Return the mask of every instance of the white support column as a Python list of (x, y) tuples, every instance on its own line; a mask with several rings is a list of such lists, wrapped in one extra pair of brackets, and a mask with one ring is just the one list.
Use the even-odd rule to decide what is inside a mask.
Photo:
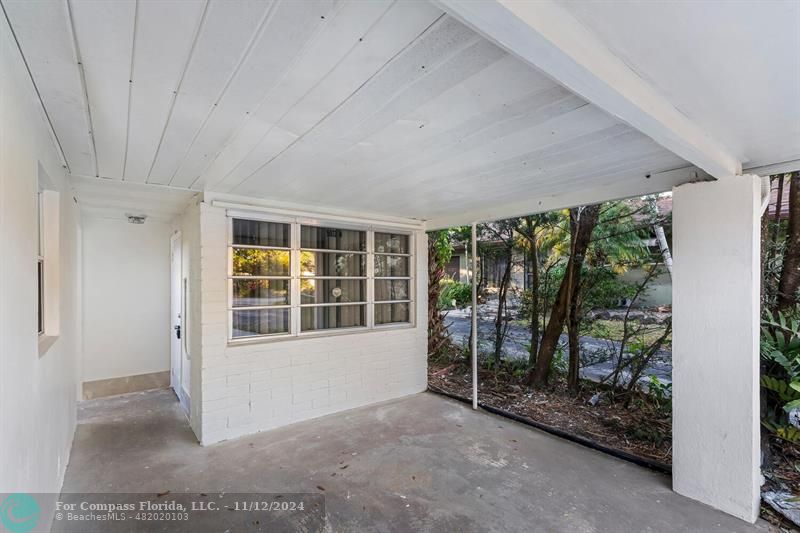
[(477, 273), (477, 224), (473, 222), (471, 236), (472, 262), (472, 274), (471, 278), (472, 300), (471, 316), (472, 330), (471, 346), (472, 362), (472, 397), (473, 409), (478, 409), (478, 367), (477, 363), (478, 353), (478, 332), (477, 309), (477, 281), (476, 277)]
[(673, 201), (673, 490), (750, 522), (758, 517), (761, 485), (759, 432), (760, 198), (760, 180), (756, 175), (727, 177), (718, 181), (687, 184), (675, 188)]

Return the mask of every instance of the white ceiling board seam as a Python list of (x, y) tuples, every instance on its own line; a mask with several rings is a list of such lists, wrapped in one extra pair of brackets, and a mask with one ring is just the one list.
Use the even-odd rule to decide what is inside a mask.
[(175, 106), (176, 101), (194, 53), (201, 33), (206, 23), (208, 8), (210, 0), (206, 0), (203, 9), (196, 31), (193, 37), (192, 43), (181, 73), (181, 75), (174, 91), (165, 122), (155, 151), (144, 183), (148, 183), (163, 143)]
[(240, 186), (298, 143), (327, 119), (335, 113), (342, 107), (362, 89), (387, 68), (394, 60), (402, 55), (405, 51), (409, 49), (435, 26), (447, 15), (444, 13), (438, 17), (418, 35), (395, 54), (345, 98), (304, 133), (295, 139), (277, 154), (269, 159), (246, 177), (234, 186), (229, 189), (232, 190)]
[(94, 128), (88, 94), (87, 83), (75, 27), (71, 4), (70, 0), (66, 0), (67, 13), (74, 54), (81, 81), (81, 89), (86, 117), (89, 128), (88, 134), (91, 142), (94, 169), (95, 171), (95, 177), (99, 177), (99, 168), (96, 144), (94, 134)]
[(59, 138), (56, 132), (49, 114), (43, 100), (39, 89), (35, 81), (28, 62), (23, 52), (18, 39), (2, 1), (0, 0), (0, 9), (2, 9), (4, 18), (8, 27), (26, 70), (31, 83), (40, 105), (40, 109), (48, 125), (48, 131), (53, 141), (62, 164), (67, 171), (70, 172), (70, 167)]
[[(438, 181), (448, 185), (436, 187), (432, 184), (424, 187), (427, 197), (447, 197), (449, 190), (452, 204), (457, 205), (461, 204), (457, 197), (453, 197), (453, 191), (463, 197), (482, 198), (480, 183), (486, 183), (487, 179), (506, 187), (514, 194), (522, 187), (536, 187), (571, 184), (577, 187), (593, 185), (592, 177), (625, 172), (635, 169), (642, 169), (634, 173), (643, 178), (648, 174), (683, 165), (682, 160), (647, 137), (625, 125), (620, 124), (615, 128), (623, 128), (621, 135), (636, 134), (637, 140), (614, 147), (614, 142), (607, 138), (588, 145), (573, 146), (565, 150), (560, 149), (553, 153), (541, 155), (546, 159), (557, 158), (544, 169), (531, 168), (530, 172), (517, 165), (512, 170), (495, 170), (465, 177), (454, 175), (451, 180), (444, 179)], [(403, 206), (399, 203), (385, 203), (395, 201), (402, 187), (391, 190), (385, 187), (369, 187), (363, 202), (368, 203), (373, 199), (378, 202), (381, 197), (391, 199), (383, 202), (388, 211)], [(579, 157), (586, 149), (594, 155), (587, 160)], [(407, 188), (423, 188), (407, 181), (403, 184)], [(571, 164), (570, 152), (575, 153), (574, 160)], [(627, 152), (631, 155), (618, 156)], [(464, 205), (468, 211), (470, 206)]]
[[(459, 63), (479, 45), (490, 46), (493, 52), (507, 55), (503, 50), (491, 44), (453, 18), (440, 16), (435, 23), (429, 25), (365, 81), (332, 109), (320, 118), (297, 139), (250, 173), (245, 179), (225, 184), (220, 190), (234, 191), (240, 194), (253, 194), (258, 187), (256, 182), (276, 168), (295, 166), (291, 175), (303, 175), (308, 170), (293, 159), (293, 155), (317, 143), (316, 149), (331, 155), (330, 147), (335, 148), (343, 136), (342, 132), (350, 132), (371, 121), (393, 107), (409, 93), (417, 91), (446, 90), (452, 77), (448, 73), (458, 76), (475, 65), (464, 64), (464, 70), (452, 68), (453, 63)], [(428, 51), (439, 48), (431, 64), (411, 67), (421, 55), (425, 57)], [(283, 193), (297, 194), (297, 182), (285, 182)], [(396, 72), (402, 73), (402, 78), (390, 84), (386, 83), (387, 79), (391, 80)], [(450, 46), (439, 46), (449, 41)], [(351, 107), (359, 111), (353, 114)]]
[[(235, 140), (246, 124), (256, 113), (272, 94), (272, 89), (279, 87), (290, 75), (305, 56), (308, 51), (323, 32), (324, 26), (321, 26), (314, 35), (303, 47), (301, 51), (286, 70), (284, 74), (256, 105), (253, 112), (247, 117), (230, 137), (220, 148), (213, 158), (209, 158), (209, 162), (203, 170), (188, 187), (192, 188), (230, 144)], [(258, 147), (261, 143), (274, 129), (280, 123), (294, 110), (299, 103), (316, 89), (338, 67), (343, 63), (353, 50), (357, 47), (358, 43), (354, 44), (343, 57), (338, 60), (331, 69), (322, 76), (290, 106), (274, 123), (269, 126), (260, 139), (240, 160), (237, 164), (212, 184), (204, 183), (205, 189), (223, 182), (237, 170)], [(384, 12), (366, 31), (365, 36), (381, 21), (396, 3), (396, 1), (390, 4)]]
[(124, 182), (126, 176), (130, 136), (133, 83), (134, 63), (136, 52), (136, 45), (137, 41), (136, 37), (138, 29), (139, 5), (139, 0), (135, 0), (134, 13), (130, 66), (129, 71), (128, 94), (125, 141), (125, 146), (123, 160), (122, 174), (121, 178)]
[(261, 37), (265, 29), (277, 10), (277, 6), (281, 0), (274, 0), (262, 17), (255, 31), (246, 46), (236, 65), (220, 91), (194, 135), (181, 160), (170, 177), (168, 184), (170, 185), (186, 161), (193, 147), (214, 113), (225, 94), (240, 71), (242, 66), (247, 60), (251, 54), (257, 42)]
[[(108, 184), (113, 184), (117, 185), (124, 184), (123, 186), (136, 187), (138, 191), (144, 188), (151, 189), (154, 191), (158, 190), (170, 193), (195, 193), (198, 191), (191, 191), (187, 189), (174, 187), (167, 185), (136, 182), (125, 182), (106, 176), (99, 176), (103, 181), (99, 183)], [(79, 180), (93, 182), (97, 181), (98, 177), (78, 174), (69, 174), (72, 179), (71, 184), (72, 189), (79, 192), (76, 186), (76, 181)]]
[[(543, 126), (568, 114), (591, 105), (558, 85), (536, 94), (554, 93), (553, 88), (568, 95), (555, 101), (547, 102), (543, 105), (529, 105), (528, 111), (503, 120), (476, 125), (467, 133), (459, 137), (454, 137), (450, 130), (443, 132), (438, 138), (445, 137), (452, 139), (445, 143), (436, 143), (437, 136), (428, 140), (427, 145), (415, 146), (416, 152), (425, 152), (421, 158), (404, 149), (399, 158), (393, 155), (383, 169), (377, 168), (371, 172), (367, 182), (371, 187), (384, 181), (402, 178), (406, 180), (424, 169), (439, 165), (448, 159), (457, 160), (476, 150), (506, 138), (511, 139), (532, 127)], [(502, 125), (510, 125), (522, 117), (529, 118), (522, 129), (516, 130), (507, 129), (500, 133), (497, 129)], [(548, 115), (561, 107), (568, 103), (575, 106), (557, 115)], [(493, 132), (491, 137), (482, 137), (487, 132)], [(538, 116), (543, 118), (532, 118)]]

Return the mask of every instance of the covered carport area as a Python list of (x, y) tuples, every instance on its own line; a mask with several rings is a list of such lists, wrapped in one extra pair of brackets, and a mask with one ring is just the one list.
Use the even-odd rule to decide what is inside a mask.
[[(673, 228), (673, 490), (752, 522), (758, 515), (761, 482), (759, 403), (760, 219), (769, 199), (769, 185), (760, 176), (800, 169), (800, 104), (785, 91), (800, 84), (800, 58), (789, 43), (733, 38), (739, 24), (757, 33), (759, 25), (775, 23), (780, 10), (795, 26), (787, 29), (795, 44), (800, 40), (797, 6), (731, 3), (680, 5), (665, 3), (587, 3), (471, 2), (445, 1), (450, 13), (544, 73), (691, 163), (694, 167), (676, 171), (639, 173), (629, 183), (609, 182), (596, 191), (575, 190), (552, 202), (537, 200), (540, 211), (671, 189), (674, 195)], [(764, 85), (739, 79), (738, 61), (782, 80), (773, 94), (760, 93)], [(497, 219), (529, 212), (513, 200), (504, 206), (488, 206), (474, 214), (472, 222)], [(469, 217), (456, 217), (427, 223), (430, 229), (471, 222)], [(698, 30), (708, 24), (730, 39), (708, 39)], [(769, 123), (778, 125), (779, 135), (768, 132)], [(784, 66), (781, 75), (771, 68), (779, 62)], [(480, 396), (474, 379), (473, 402)], [(477, 350), (473, 339), (473, 370)]]
[(151, 391), (86, 402), (80, 408), (75, 444), (63, 489), (64, 493), (96, 492), (162, 494), (170, 490), (169, 498), (180, 498), (181, 493), (259, 493), (269, 495), (315, 494), (324, 496), (325, 522), (299, 524), (276, 513), (253, 524), (253, 517), (233, 512), (207, 513), (201, 527), (195, 522), (172, 522), (170, 532), (244, 530), (263, 531), (570, 531), (617, 532), (621, 531), (749, 533), (768, 530), (763, 520), (754, 526), (672, 492), (668, 476), (612, 457), (429, 392), (335, 414), (207, 447), (198, 446), (175, 398), (169, 391)]
[[(123, 217), (127, 214), (174, 217), (185, 238), (190, 327), (184, 329), (192, 355), (190, 427), (206, 447), (169, 457), (170, 462), (193, 453), (203, 465), (234, 448), (256, 461), (249, 439), (231, 439), (273, 428), (257, 438), (268, 452), (271, 440), (329, 437), (351, 421), (359, 423), (373, 460), (385, 467), (396, 458), (422, 466), (443, 447), (455, 445), (460, 466), (478, 464), (481, 475), (454, 480), (464, 488), (493, 478), (497, 494), (510, 489), (530, 502), (561, 474), (537, 478), (562, 445), (570, 448), (573, 485), (591, 480), (607, 499), (615, 495), (603, 479), (624, 470), (633, 507), (639, 490), (670, 508), (660, 519), (665, 529), (681, 516), (692, 531), (708, 518), (709, 529), (726, 520), (664, 490), (664, 480), (565, 443), (503, 423), (496, 436), (453, 438), (450, 425), (493, 429), (498, 420), (425, 395), (394, 399), (425, 390), (425, 231), (670, 190), (674, 191), (673, 491), (752, 523), (758, 517), (761, 479), (759, 441), (759, 235), (764, 193), (762, 175), (800, 169), (800, 56), (797, 3), (551, 2), (472, 1), (408, 2), (116, 2), (99, 9), (91, 2), (2, 2), (11, 29), (4, 42), (18, 46), (24, 61), (13, 60), (16, 71), (29, 73), (82, 216)], [(380, 329), (368, 317), (364, 329), (295, 339), (236, 341), (231, 327), (231, 250), (244, 245), (229, 238), (235, 217), (290, 225), (280, 249), (299, 263), (301, 227), (327, 224), (364, 232), (364, 256), (391, 253), (373, 249), (374, 233), (393, 231), (408, 237), (401, 255), (413, 271), (402, 277), (412, 288), (401, 302), (413, 310), (402, 327)], [(112, 480), (128, 466), (97, 472), (79, 461), (83, 447), (137, 445), (88, 422), (80, 430), (64, 489)], [(393, 408), (367, 404), (398, 400), (431, 415), (430, 436), (420, 420), (397, 419), (397, 426), (413, 435), (370, 433)], [(607, 530), (631, 509), (586, 495), (583, 505), (571, 499), (570, 528), (579, 529), (597, 509), (610, 513)], [(294, 466), (327, 494), (338, 461)], [(373, 489), (405, 496), (408, 471), (397, 469)], [(498, 466), (522, 439), (528, 444), (508, 478), (491, 477)], [(185, 212), (164, 198), (178, 189), (193, 196)], [(284, 280), (300, 301), (302, 275), (297, 264)], [(487, 516), (473, 514), (442, 525), (455, 530)], [(132, 477), (125, 490), (151, 490), (155, 482)], [(377, 304), (371, 287), (360, 304), (371, 313)], [(286, 312), (300, 318), (303, 304), (286, 300)], [(182, 491), (186, 476), (163, 477)], [(249, 487), (279, 490), (252, 478)], [(374, 264), (360, 278), (374, 282)], [(202, 476), (185, 487), (205, 488)]]

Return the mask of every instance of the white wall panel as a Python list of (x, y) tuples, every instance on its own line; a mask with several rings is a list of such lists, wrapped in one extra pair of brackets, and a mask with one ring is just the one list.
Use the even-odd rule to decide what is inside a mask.
[(83, 382), (166, 371), (170, 369), (170, 345), (171, 323), (169, 311), (170, 299), (170, 237), (172, 229), (171, 224), (150, 220), (142, 225), (131, 224), (124, 220), (116, 220), (84, 215), (82, 219), (83, 231), (82, 253), (83, 269), (84, 348), (83, 349)]
[(204, 0), (161, 0), (157, 2), (147, 1), (139, 2), (134, 54), (127, 155), (125, 162), (124, 179), (128, 181), (145, 182), (159, 144), (175, 94), (189, 57), (206, 5)]
[[(294, 66), (323, 28), (336, 23), (338, 10), (331, 10), (331, 3), (327, 0), (298, 2), (279, 2), (274, 5), (268, 18), (262, 26), (255, 41), (242, 66), (215, 107), (170, 183), (174, 186), (191, 186), (235, 132), (249, 117), (264, 99), (271, 99), (273, 89), (294, 71)], [(381, 2), (361, 4), (363, 16), (371, 16), (376, 6), (385, 9)], [(335, 52), (335, 46), (330, 46), (327, 53)]]
[(100, 2), (89, 0), (69, 0), (77, 44), (84, 70), (94, 135), (94, 141), (97, 152), (98, 171), (100, 175), (119, 179), (123, 174), (127, 134), (130, 69), (132, 55), (136, 5), (135, 0), (120, 0), (113, 2)]
[[(427, 5), (401, 2), (396, 4), (372, 24), (361, 18), (361, 25), (335, 24), (314, 43), (314, 49), (309, 51), (282, 85), (274, 91), (255, 115), (255, 119), (264, 123), (268, 127), (239, 161), (223, 156), (208, 170), (207, 183), (220, 190), (229, 190), (250, 174), (294, 142), (355, 94), (360, 94), (361, 85), (382, 68), (440, 16), (439, 11)], [(321, 53), (325, 49), (337, 51), (339, 56)], [(356, 4), (341, 15), (351, 12), (361, 4)], [(253, 138), (242, 138), (243, 143), (253, 143)], [(327, 63), (319, 64), (319, 57), (327, 59)]]
[(167, 185), (181, 163), (204, 122), (237, 68), (257, 30), (273, 3), (256, 0), (243, 0), (235, 2), (213, 2), (209, 4), (205, 22), (199, 34), (195, 48), (167, 123), (148, 182)]
[(35, 2), (13, 0), (2, 2), (13, 24), (16, 36), (25, 52), (25, 56), (62, 147), (72, 173), (95, 176), (94, 154), (89, 134), (90, 129), (80, 76), (76, 64), (72, 36), (67, 16), (66, 4), (59, 2)]
[[(0, 242), (3, 248), (0, 257), (0, 420), (2, 424), (0, 443), (0, 492), (59, 493), (68, 461), (76, 422), (76, 401), (78, 390), (80, 331), (79, 293), (80, 289), (79, 257), (80, 233), (77, 210), (67, 187), (66, 177), (25, 67), (4, 17), (0, 17), (0, 158)], [(59, 337), (49, 340), (49, 348), (40, 347), (37, 332), (37, 227), (35, 203), (39, 176), (47, 176), (45, 188), (60, 192), (59, 219), (59, 256), (44, 259), (57, 266), (59, 274)], [(39, 524), (46, 530), (53, 511), (44, 497), (37, 500), (42, 507)]]

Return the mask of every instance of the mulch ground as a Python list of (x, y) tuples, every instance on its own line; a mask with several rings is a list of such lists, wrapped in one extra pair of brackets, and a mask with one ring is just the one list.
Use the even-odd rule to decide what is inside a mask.
[(768, 480), (783, 484), (791, 489), (795, 493), (800, 493), (800, 445), (794, 445), (775, 439), (771, 443), (771, 456), (769, 459), (768, 470), (765, 474)]
[[(621, 401), (610, 402), (606, 393), (597, 405), (590, 405), (589, 400), (598, 392), (602, 393), (601, 387), (585, 383), (577, 397), (571, 396), (563, 384), (555, 384), (551, 389), (531, 391), (519, 383), (519, 379), (502, 372), (479, 370), (479, 400), (487, 405), (537, 421), (616, 449), (663, 463), (671, 464), (671, 416), (652, 408), (643, 406), (635, 398), (627, 408)], [(465, 365), (430, 362), (429, 367), (429, 386), (467, 398), (471, 398), (471, 372)]]

